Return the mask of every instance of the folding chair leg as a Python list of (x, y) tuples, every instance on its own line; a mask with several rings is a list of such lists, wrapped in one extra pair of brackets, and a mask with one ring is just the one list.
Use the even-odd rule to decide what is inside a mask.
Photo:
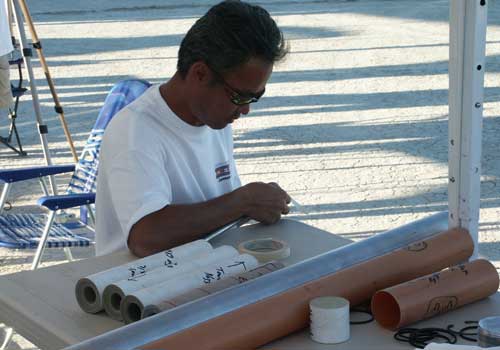
[(50, 211), (44, 230), (40, 239), (34, 259), (31, 268), (31, 270), (35, 270), (38, 266), (44, 251), (50, 230), (52, 226), (56, 213), (56, 211)]
[(3, 209), (10, 191), (12, 183), (5, 183), (4, 187), (3, 188), (2, 193), (0, 197), (0, 214), (2, 214)]
[(69, 262), (74, 261), (74, 259), (70, 248), (69, 247), (65, 247), (64, 250), (64, 254), (65, 252), (66, 257)]
[(6, 328), (4, 341), (0, 348), (0, 350), (6, 350), (8, 347), (11, 341), (14, 334), (14, 329), (12, 328)]
[(95, 227), (95, 217), (93, 211), (91, 207), (91, 205), (86, 205), (89, 217), (91, 222), (94, 227)]
[(43, 192), (45, 196), (49, 196), (49, 192), (48, 191), (47, 186), (43, 178), (44, 177), (39, 177), (39, 182), (41, 186)]

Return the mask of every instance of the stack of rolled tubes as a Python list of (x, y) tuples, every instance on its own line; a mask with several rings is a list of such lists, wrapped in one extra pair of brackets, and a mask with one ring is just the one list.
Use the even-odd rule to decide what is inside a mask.
[[(179, 304), (179, 297), (191, 293), (191, 298), (195, 299), (196, 295), (193, 291), (203, 292), (207, 294), (220, 289), (225, 286), (256, 277), (273, 271), (284, 266), (278, 263), (266, 265), (256, 271), (258, 262), (256, 258), (248, 254), (239, 254), (237, 250), (230, 246), (223, 246), (213, 249), (211, 245), (203, 240), (199, 240), (141, 259), (82, 278), (78, 281), (75, 290), (77, 301), (83, 310), (90, 313), (96, 313), (104, 309), (111, 318), (129, 323), (136, 321), (146, 316), (156, 313), (174, 303)], [(233, 276), (239, 277), (223, 284), (219, 283)], [(239, 276), (246, 271), (247, 275)]]

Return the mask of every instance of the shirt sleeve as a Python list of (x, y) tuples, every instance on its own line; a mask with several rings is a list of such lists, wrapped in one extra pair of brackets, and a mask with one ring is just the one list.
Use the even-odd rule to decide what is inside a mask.
[(112, 204), (116, 211), (121, 228), (127, 239), (132, 226), (145, 216), (161, 209), (172, 203), (172, 186), (166, 168), (166, 160), (160, 158), (156, 159), (154, 155), (141, 151), (136, 150), (134, 151), (122, 152), (113, 157), (112, 163), (108, 168), (108, 178)]

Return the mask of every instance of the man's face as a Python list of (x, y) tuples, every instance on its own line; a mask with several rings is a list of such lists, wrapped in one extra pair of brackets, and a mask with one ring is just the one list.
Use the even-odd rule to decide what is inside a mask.
[(199, 112), (196, 117), (201, 123), (206, 125), (213, 129), (222, 129), (235, 120), (242, 114), (248, 114), (250, 110), (250, 104), (246, 102), (259, 97), (264, 93), (265, 86), (272, 72), (273, 65), (258, 59), (251, 59), (246, 63), (235, 69), (229, 73), (223, 75), (208, 68), (211, 79), (211, 83), (207, 84), (206, 88), (200, 97)]

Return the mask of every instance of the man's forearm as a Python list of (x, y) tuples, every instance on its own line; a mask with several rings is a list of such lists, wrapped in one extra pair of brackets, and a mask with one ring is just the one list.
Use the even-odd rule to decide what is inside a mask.
[(200, 203), (185, 205), (170, 205), (156, 212), (149, 214), (137, 222), (132, 228), (129, 235), (128, 244), (130, 250), (136, 255), (142, 257), (198, 239), (210, 232), (244, 215), (246, 211), (244, 196), (241, 188), (224, 195), (208, 201)]

